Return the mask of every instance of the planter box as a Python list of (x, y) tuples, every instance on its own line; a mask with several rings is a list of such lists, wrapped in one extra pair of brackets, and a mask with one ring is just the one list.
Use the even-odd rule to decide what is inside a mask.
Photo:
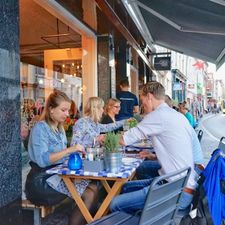
[(83, 169), (86, 171), (95, 172), (99, 172), (103, 170), (104, 170), (104, 161), (102, 160), (90, 161), (86, 159), (84, 159), (83, 162)]
[(115, 153), (104, 153), (104, 158), (105, 168), (107, 172), (118, 173), (122, 164), (122, 152), (119, 152)]

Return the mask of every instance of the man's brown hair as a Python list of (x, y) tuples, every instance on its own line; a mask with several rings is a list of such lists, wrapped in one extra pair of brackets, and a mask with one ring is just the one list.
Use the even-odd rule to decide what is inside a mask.
[(120, 81), (120, 86), (125, 87), (129, 87), (129, 83), (128, 78), (124, 79)]
[(165, 99), (165, 89), (162, 84), (156, 81), (151, 81), (147, 83), (146, 83), (143, 88), (142, 90), (142, 94), (144, 95), (148, 95), (146, 94), (151, 93), (157, 100), (161, 100)]

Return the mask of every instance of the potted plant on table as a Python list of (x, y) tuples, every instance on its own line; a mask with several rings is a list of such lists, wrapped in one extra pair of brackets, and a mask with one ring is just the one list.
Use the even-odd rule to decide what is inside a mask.
[(136, 119), (135, 118), (132, 118), (128, 119), (129, 128), (131, 128), (136, 127), (138, 123)]
[(117, 173), (119, 170), (122, 163), (122, 153), (120, 150), (119, 145), (119, 141), (120, 135), (113, 132), (110, 132), (105, 135), (104, 146), (104, 160), (106, 171)]

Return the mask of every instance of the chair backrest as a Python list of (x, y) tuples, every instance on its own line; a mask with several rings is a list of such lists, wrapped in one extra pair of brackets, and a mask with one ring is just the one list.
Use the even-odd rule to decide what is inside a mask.
[(220, 148), (225, 155), (225, 137), (221, 137), (221, 138), (218, 146), (219, 150)]
[(197, 134), (199, 142), (201, 142), (202, 137), (203, 135), (203, 131), (201, 130), (199, 130), (198, 135)]
[[(149, 190), (143, 211), (140, 218), (139, 225), (169, 225), (173, 223), (175, 215), (177, 211), (178, 207), (178, 203), (184, 187), (185, 187), (190, 174), (191, 169), (188, 167), (183, 169), (182, 169), (173, 173), (155, 178), (151, 184)], [(159, 182), (164, 184), (159, 184)]]

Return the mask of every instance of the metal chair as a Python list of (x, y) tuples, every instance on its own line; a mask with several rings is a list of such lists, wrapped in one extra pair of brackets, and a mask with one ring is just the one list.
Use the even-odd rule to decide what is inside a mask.
[(203, 131), (201, 130), (199, 130), (198, 135), (197, 134), (199, 142), (201, 142), (203, 134)]
[(221, 138), (218, 146), (219, 150), (220, 148), (225, 155), (225, 137), (224, 136), (222, 137)]
[[(171, 173), (167, 175), (156, 177), (151, 184), (148, 193), (145, 204), (140, 216), (136, 216), (123, 212), (115, 212), (98, 220), (91, 223), (91, 225), (160, 225), (167, 225), (174, 224), (174, 220), (176, 213), (178, 209), (178, 203), (181, 195), (189, 177), (191, 169), (188, 167), (175, 172)], [(163, 182), (163, 184), (159, 185), (159, 182), (162, 183), (161, 181), (165, 181), (165, 180), (169, 182)]]

